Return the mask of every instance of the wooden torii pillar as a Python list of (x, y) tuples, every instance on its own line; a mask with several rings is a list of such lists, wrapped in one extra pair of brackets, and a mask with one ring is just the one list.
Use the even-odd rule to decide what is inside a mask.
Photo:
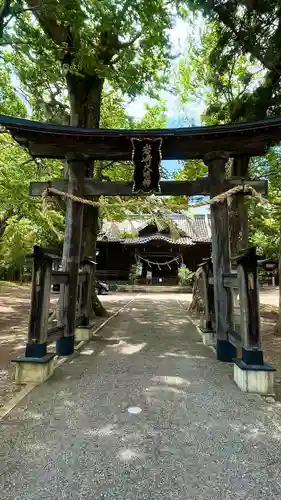
[[(232, 256), (237, 255), (239, 251), (248, 247), (249, 230), (248, 225), (248, 208), (243, 194), (237, 194), (232, 197), (230, 204), (230, 232), (231, 252)], [(240, 156), (233, 159), (231, 178), (239, 180), (243, 179), (247, 181), (249, 177), (248, 171), (249, 161), (251, 159), (247, 156)]]
[[(230, 289), (224, 288), (223, 275), (230, 273), (230, 249), (229, 230), (228, 209), (227, 200), (220, 203), (211, 205), (212, 253), (214, 284), (215, 314), (216, 320), (217, 360), (231, 363), (236, 356), (236, 348), (229, 340), (229, 335), (232, 325), (232, 299)], [(204, 156), (204, 161), (208, 168), (210, 187), (210, 196), (213, 197), (218, 195), (224, 191), (225, 179), (225, 166), (229, 156), (228, 152), (218, 151), (213, 151)]]
[[(66, 204), (66, 212), (65, 231), (62, 262), (62, 271), (69, 273), (68, 283), (61, 287), (59, 302), (59, 319), (61, 324), (64, 324), (64, 332), (63, 337), (57, 340), (56, 347), (56, 354), (60, 356), (66, 356), (72, 354), (74, 350), (76, 319), (76, 310), (79, 269), (80, 265), (81, 245), (84, 205), (68, 198)], [(84, 181), (86, 168), (89, 160), (86, 155), (74, 153), (70, 153), (65, 157), (68, 164), (68, 172), (66, 173), (68, 181), (68, 194), (80, 197), (84, 196)]]
[[(237, 256), (241, 250), (247, 249), (248, 245), (249, 234), (248, 211), (248, 205), (243, 194), (238, 193), (231, 197), (229, 204), (229, 216), (230, 238), (230, 250), (232, 259), (231, 262), (232, 267), (236, 268), (233, 258)], [(241, 182), (244, 180), (246, 183), (249, 178), (249, 174), (248, 170), (250, 158), (247, 156), (240, 156), (233, 159), (231, 170), (231, 178)], [(240, 328), (240, 313), (238, 297), (238, 289), (232, 289), (233, 311), (233, 330), (236, 331), (237, 327)]]

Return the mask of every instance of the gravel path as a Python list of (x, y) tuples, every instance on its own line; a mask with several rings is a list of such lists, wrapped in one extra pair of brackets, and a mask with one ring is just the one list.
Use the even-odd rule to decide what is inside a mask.
[[(232, 381), (232, 367), (216, 361), (213, 352), (201, 344), (195, 327), (188, 323), (184, 309), (179, 303), (187, 299), (182, 296), (165, 297), (149, 296), (143, 294), (100, 332), (104, 339), (89, 343), (76, 359), (62, 365), (48, 382), (34, 390), (1, 424), (0, 434), (2, 479), (0, 497), (6, 500), (57, 500), (61, 499), (156, 500), (225, 500), (234, 499), (260, 500), (280, 497), (281, 479), (280, 462), (281, 418), (275, 411), (275, 407), (258, 396), (242, 394)], [(130, 406), (140, 407), (142, 412), (134, 416), (127, 411)]]

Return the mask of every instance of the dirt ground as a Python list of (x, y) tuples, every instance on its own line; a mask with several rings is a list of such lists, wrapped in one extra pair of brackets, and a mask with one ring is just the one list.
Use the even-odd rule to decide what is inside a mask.
[[(6, 284), (0, 283), (0, 407), (4, 405), (21, 387), (16, 384), (13, 380), (14, 366), (11, 360), (24, 352), (28, 322), (29, 307), (30, 299), (30, 287), (14, 284)], [(278, 295), (278, 289), (268, 288), (261, 289), (262, 336), (265, 360), (273, 365), (277, 369), (276, 378), (276, 396), (281, 401), (281, 336), (277, 336), (274, 332), (274, 328), (277, 315)], [(118, 302), (119, 298), (109, 296), (105, 298), (106, 306), (111, 313), (118, 308)], [(51, 300), (52, 305), (54, 308), (59, 295), (53, 294)], [(120, 300), (124, 300), (124, 294), (120, 294)], [(130, 301), (130, 297), (126, 293), (126, 299)], [(97, 319), (97, 327), (100, 320)]]

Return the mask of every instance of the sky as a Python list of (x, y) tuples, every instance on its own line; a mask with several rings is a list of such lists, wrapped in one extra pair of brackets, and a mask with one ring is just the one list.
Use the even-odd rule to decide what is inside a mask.
[[(200, 125), (201, 123), (200, 117), (204, 110), (204, 103), (202, 102), (189, 103), (184, 106), (181, 104), (179, 98), (170, 92), (162, 92), (161, 98), (165, 99), (167, 104), (167, 108), (168, 128), (187, 127), (192, 125)], [(189, 24), (177, 18), (173, 29), (170, 36), (171, 41), (173, 48), (173, 52), (179, 54), (179, 57), (184, 55), (188, 43), (191, 37), (199, 38), (200, 30), (203, 24), (201, 19), (197, 22)], [(146, 96), (139, 96), (135, 101), (128, 103), (126, 109), (129, 115), (140, 119), (145, 113), (145, 104), (153, 104), (153, 100), (152, 100)], [(180, 168), (176, 160), (169, 161), (162, 161), (163, 165), (171, 174)], [(207, 211), (206, 207), (194, 209), (194, 213), (206, 213)]]

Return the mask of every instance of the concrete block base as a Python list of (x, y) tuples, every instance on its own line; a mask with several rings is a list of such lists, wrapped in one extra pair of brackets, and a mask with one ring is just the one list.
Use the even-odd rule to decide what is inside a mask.
[(16, 363), (16, 371), (15, 378), (16, 382), (20, 384), (29, 383), (42, 383), (46, 380), (53, 374), (54, 370), (54, 356), (53, 352), (52, 354), (47, 354), (41, 358), (33, 358), (21, 356), (12, 361)]
[(203, 344), (207, 346), (211, 346), (215, 347), (216, 345), (215, 332), (212, 330), (211, 330), (204, 328), (200, 328), (200, 331), (202, 339)]
[(77, 342), (86, 341), (90, 340), (93, 336), (93, 332), (95, 328), (95, 324), (90, 324), (92, 325), (84, 326), (79, 326), (75, 331), (75, 341)]
[(274, 375), (275, 369), (273, 369), (271, 365), (266, 364), (262, 365), (247, 365), (241, 360), (234, 360), (234, 380), (238, 387), (244, 392), (254, 393), (264, 395), (274, 395)]

